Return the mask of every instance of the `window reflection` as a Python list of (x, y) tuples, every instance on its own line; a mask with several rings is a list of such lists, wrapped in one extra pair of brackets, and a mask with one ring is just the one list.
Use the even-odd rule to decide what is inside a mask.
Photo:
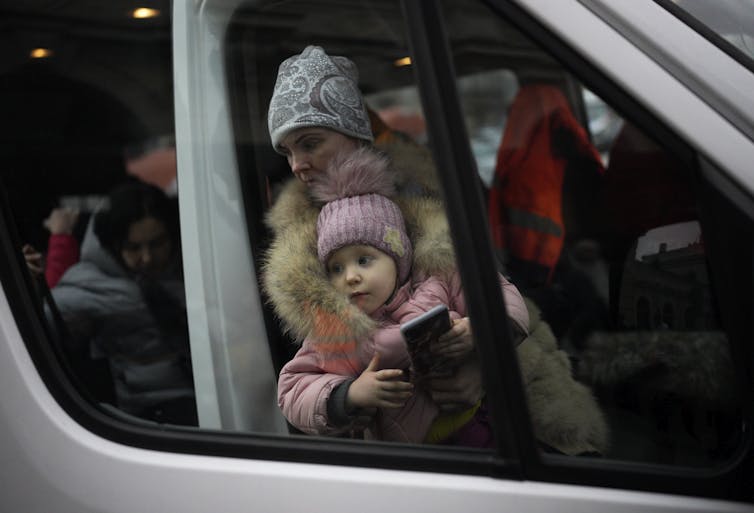
[[(557, 349), (567, 356), (572, 373), (599, 401), (598, 411), (608, 420), (610, 442), (605, 457), (692, 466), (714, 465), (728, 456), (739, 438), (740, 405), (729, 345), (719, 318), (695, 196), (694, 170), (580, 83), (579, 79), (553, 61), (498, 17), (496, 32), (479, 30), (474, 38), (502, 39), (492, 52), (468, 66), (469, 34), (449, 24), (461, 98), (472, 149), (485, 148), (476, 154), (487, 197), (491, 234), (502, 268), (536, 309), (555, 337)], [(481, 145), (479, 127), (492, 118), (501, 121), (491, 147)], [(482, 114), (477, 107), (479, 90), (498, 91), (498, 103), (489, 102)], [(491, 148), (495, 156), (491, 177), (480, 163)], [(471, 88), (463, 84), (472, 78), (489, 83)], [(540, 411), (530, 405), (535, 432)], [(587, 415), (591, 407), (583, 404), (573, 407)], [(446, 1), (449, 14), (459, 7), (454, 2)], [(520, 361), (525, 379), (527, 363)]]

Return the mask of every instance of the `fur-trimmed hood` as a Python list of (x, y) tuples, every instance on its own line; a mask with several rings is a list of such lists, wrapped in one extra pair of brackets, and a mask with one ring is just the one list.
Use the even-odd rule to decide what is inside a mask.
[[(362, 338), (375, 328), (375, 322), (334, 289), (327, 279), (325, 272), (317, 257), (317, 237), (316, 224), (321, 205), (313, 200), (306, 185), (299, 180), (291, 179), (284, 186), (265, 220), (275, 236), (263, 260), (263, 286), (278, 317), (282, 320), (284, 329), (300, 342), (314, 330), (319, 336), (334, 335)], [(389, 145), (376, 147), (375, 151), (381, 151), (389, 157), (391, 163), (390, 170), (398, 192), (393, 199), (402, 211), (406, 225), (406, 230), (414, 249), (412, 273), (416, 276), (445, 275), (455, 270), (455, 256), (447, 225), (443, 204), (440, 200), (434, 165), (426, 149), (408, 141), (392, 140)]]
[(672, 394), (685, 402), (712, 409), (733, 409), (740, 406), (741, 394), (736, 382), (735, 369), (727, 338), (723, 332), (666, 331), (637, 331), (610, 333), (594, 331), (586, 341), (584, 349), (579, 356), (578, 375), (583, 381), (600, 388), (616, 387), (627, 384), (647, 394)]
[[(358, 339), (372, 332), (376, 323), (331, 286), (317, 257), (317, 239), (316, 224), (321, 205), (311, 200), (306, 184), (293, 178), (285, 185), (266, 220), (275, 237), (263, 261), (263, 287), (285, 329), (300, 342), (311, 333), (315, 338), (344, 337)], [(604, 453), (607, 447), (608, 429), (600, 409), (588, 388), (573, 379), (567, 354), (557, 349), (555, 337), (547, 324), (541, 320), (537, 307), (528, 300), (530, 334), (518, 347), (519, 362), (535, 433), (538, 439), (565, 454)], [(422, 278), (432, 275), (448, 276), (456, 270), (455, 255), (438, 189), (434, 166), (427, 150), (407, 141), (392, 139), (389, 145), (376, 149), (387, 154), (391, 160), (389, 172), (393, 174), (398, 194), (393, 199), (400, 207), (406, 223), (406, 229), (414, 248), (413, 274)]]
[(530, 335), (517, 347), (518, 359), (533, 427), (538, 440), (568, 455), (591, 453), (604, 454), (608, 447), (608, 426), (600, 408), (590, 389), (573, 378), (571, 365), (567, 353), (558, 349), (556, 339), (549, 326), (541, 318), (540, 311), (532, 301), (525, 299), (530, 319)]

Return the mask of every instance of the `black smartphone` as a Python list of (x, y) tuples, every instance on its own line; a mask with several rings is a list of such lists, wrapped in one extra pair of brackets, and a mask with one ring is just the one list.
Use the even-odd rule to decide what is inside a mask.
[(411, 379), (415, 381), (431, 372), (440, 370), (445, 363), (445, 359), (431, 355), (430, 344), (451, 328), (450, 318), (447, 306), (442, 304), (401, 325), (400, 330), (406, 342), (409, 354), (411, 358), (413, 375)]

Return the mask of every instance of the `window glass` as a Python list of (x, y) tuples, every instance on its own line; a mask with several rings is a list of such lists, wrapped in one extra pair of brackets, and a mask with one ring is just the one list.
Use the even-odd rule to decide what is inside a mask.
[[(273, 216), (273, 222), (257, 226), (260, 251), (266, 257), (259, 281), (271, 307), (268, 329), (271, 346), (285, 349), (280, 362), (278, 389), (281, 407), (295, 434), (374, 438), (385, 441), (427, 443), (487, 449), (494, 447), (489, 409), (481, 391), (481, 376), (450, 235), (445, 223), (442, 194), (430, 152), (425, 118), (416, 86), (399, 1), (344, 4), (335, 12), (328, 11), (326, 2), (260, 3), (238, 15), (239, 62), (245, 82), (241, 91), (249, 105), (260, 106), (249, 110), (248, 135), (254, 146), (239, 153), (244, 168), (256, 174), (248, 183), (246, 205), (250, 210), (261, 203), (270, 207), (255, 216)], [(347, 56), (358, 69), (358, 85), (364, 96), (375, 148), (391, 162), (385, 173), (397, 187), (393, 197), (407, 225), (406, 256), (397, 259), (398, 285), (386, 304), (370, 313), (379, 326), (365, 333), (354, 321), (364, 318), (364, 313), (340, 305), (339, 300), (330, 299), (332, 286), (320, 283), (346, 274), (346, 261), (316, 258), (322, 244), (328, 244), (329, 213), (341, 208), (337, 198), (325, 206), (316, 225), (321, 200), (304, 211), (303, 205), (312, 204), (306, 188), (295, 196), (291, 192), (306, 186), (293, 175), (301, 175), (304, 181), (324, 174), (326, 165), (300, 155), (297, 140), (286, 135), (277, 144), (282, 156), (273, 151), (267, 121), (268, 104), (279, 126), (306, 114), (323, 112), (320, 106), (310, 112), (312, 98), (321, 100), (327, 81), (298, 60), (275, 85), (277, 68), (283, 60), (297, 54), (302, 62), (321, 50), (304, 48), (315, 44), (332, 56)], [(374, 352), (380, 352), (380, 368), (395, 369), (413, 384), (414, 392), (401, 408), (381, 407), (375, 416), (357, 414), (363, 410), (348, 406), (354, 392), (372, 369), (367, 367)], [(399, 326), (442, 302), (462, 339), (427, 359), (423, 338), (414, 346), (400, 335)], [(469, 78), (467, 89), (477, 91), (480, 97), (474, 112), (481, 113), (500, 102), (497, 92), (505, 89), (483, 75)], [(499, 137), (501, 119), (478, 119), (480, 158), (492, 173), (490, 140)], [(341, 220), (338, 237), (350, 237), (347, 232), (370, 233), (376, 215), (354, 212)], [(510, 291), (510, 302), (518, 308), (510, 317), (524, 323), (526, 309), (518, 293)], [(348, 91), (341, 91), (321, 102), (334, 110), (337, 102), (349, 103)], [(315, 147), (334, 134), (341, 137), (338, 127), (319, 121), (331, 129), (326, 136), (312, 141)], [(411, 277), (401, 276), (402, 259), (410, 254)], [(364, 245), (388, 251), (382, 242), (365, 237)], [(445, 382), (463, 397), (444, 399)], [(337, 373), (333, 350), (348, 364)], [(284, 288), (287, 281), (297, 286), (295, 299)], [(345, 404), (351, 419), (343, 419), (342, 411), (333, 408)], [(514, 79), (496, 70), (493, 75), (504, 82)], [(339, 342), (333, 343), (331, 328), (337, 325)], [(471, 386), (464, 386), (460, 377), (471, 374)], [(338, 139), (341, 148), (351, 150), (350, 141)], [(277, 20), (276, 25), (261, 26), (261, 19)], [(317, 403), (310, 402), (316, 390), (323, 390)], [(403, 240), (398, 232), (391, 234), (386, 241)], [(440, 374), (436, 380), (427, 376), (430, 369)], [(299, 212), (295, 223), (289, 211)], [(301, 90), (304, 100), (293, 100)], [(301, 228), (304, 220), (311, 233)], [(438, 410), (451, 407), (450, 414)]]
[(0, 103), (9, 123), (3, 123), (0, 144), (4, 164), (0, 173), (3, 195), (13, 213), (21, 251), (23, 246), (36, 284), (35, 292), (50, 340), (86, 397), (118, 408), (126, 418), (190, 425), (197, 423), (186, 320), (176, 188), (176, 161), (173, 119), (169, 4), (158, 1), (149, 18), (135, 18), (132, 12), (91, 5), (84, 9), (74, 3), (53, 5), (5, 5), (0, 14), (5, 22), (0, 63)]
[[(510, 101), (510, 97), (517, 89), (517, 78), (508, 70), (497, 70), (459, 77), (458, 86), (461, 91), (460, 99), (464, 102), (464, 111), (468, 113), (466, 120), (472, 144), (472, 148), (480, 176), (488, 187), (492, 179), (497, 146), (505, 120), (489, 115), (500, 111)], [(379, 115), (388, 126), (410, 136), (419, 143), (427, 142), (426, 123), (421, 108), (421, 102), (415, 85), (366, 95), (370, 105), (374, 105)]]
[[(525, 296), (530, 306), (530, 334), (518, 348), (520, 368), (525, 381), (545, 376), (568, 396), (566, 409), (548, 408), (539, 388), (525, 385), (533, 427), (543, 452), (679, 465), (713, 466), (729, 457), (739, 441), (741, 412), (728, 336), (720, 318), (696, 196), (693, 166), (628, 119), (618, 107), (594, 94), (579, 78), (504, 21), (500, 15), (480, 4), (448, 0), (444, 3), (462, 107), (485, 191), (492, 239), (504, 272)], [(469, 31), (459, 13), (485, 11), (484, 23)], [(561, 367), (532, 356), (545, 348)], [(493, 169), (486, 167), (492, 153)]]
[[(292, 191), (323, 171), (340, 148), (356, 149), (359, 138), (372, 131), (379, 144), (392, 145), (404, 142), (408, 151), (427, 152), (420, 134), (403, 127), (400, 135), (381, 121), (392, 110), (398, 118), (400, 108), (416, 109), (416, 99), (407, 88), (412, 83), (411, 68), (400, 61), (408, 56), (400, 7), (397, 2), (343, 4), (338, 10), (323, 2), (258, 2), (239, 11), (233, 21), (230, 38), (238, 79), (236, 93), (250, 108), (239, 115), (245, 119), (237, 128), (236, 137), (253, 142), (238, 154), (246, 173), (246, 206), (250, 213), (253, 245), (265, 262), (260, 273), (261, 289), (270, 308), (267, 326), (270, 348), (277, 357), (279, 403), (294, 434), (386, 439), (392, 441), (421, 442), (420, 428), (411, 426), (408, 438), (385, 432), (402, 409), (395, 408), (375, 417), (371, 408), (352, 407), (351, 392), (362, 384), (351, 385), (367, 367), (372, 334), (365, 332), (359, 340), (350, 336), (357, 322), (341, 322), (353, 314), (363, 323), (372, 311), (370, 295), (363, 295), (365, 310), (351, 310), (339, 276), (346, 276), (350, 260), (333, 248), (333, 261), (319, 261), (315, 226), (320, 203), (313, 203), (306, 190)], [(282, 156), (272, 148), (267, 115), (268, 108), (274, 111), (273, 119), (283, 127), (297, 119), (317, 128), (275, 141)], [(387, 350), (380, 356), (388, 368), (407, 369), (405, 345), (402, 353)], [(357, 230), (372, 220), (353, 213), (342, 219)], [(402, 106), (378, 96), (388, 89), (404, 93)], [(276, 86), (277, 74), (282, 61), (298, 54), (295, 60)], [(385, 263), (370, 250), (351, 260)], [(406, 279), (395, 268), (395, 276), (375, 263), (374, 267), (388, 275), (384, 282)], [(334, 118), (354, 121), (347, 137)], [(362, 110), (356, 86), (366, 95), (369, 112)], [(388, 340), (403, 343), (396, 327)], [(382, 289), (373, 292), (383, 302), (388, 299)], [(272, 215), (273, 221), (263, 226), (262, 218)], [(343, 109), (355, 115), (346, 119)], [(401, 244), (400, 230), (394, 233)], [(291, 168), (304, 180), (297, 180)], [(388, 262), (400, 262), (388, 255)]]
[(588, 127), (588, 132), (591, 137), (592, 143), (599, 153), (604, 165), (607, 166), (609, 162), (609, 155), (613, 142), (623, 126), (623, 119), (600, 98), (588, 89), (582, 88), (582, 99), (585, 105)]
[[(29, 271), (36, 273), (38, 249), (46, 269), (58, 272), (54, 279), (39, 274), (38, 298), (46, 331), (83, 396), (122, 420), (225, 430), (363, 437), (402, 442), (428, 442), (488, 449), (494, 446), (488, 411), (482, 399), (480, 370), (468, 321), (449, 232), (444, 228), (442, 195), (432, 162), (403, 28), (402, 11), (398, 2), (363, 2), (340, 5), (336, 11), (326, 2), (251, 2), (232, 15), (227, 37), (228, 87), (233, 105), (234, 139), (221, 142), (237, 149), (241, 187), (235, 188), (220, 160), (214, 162), (201, 196), (179, 220), (169, 19), (165, 10), (155, 20), (115, 19), (107, 10), (95, 14), (123, 27), (123, 35), (104, 41), (84, 39), (81, 44), (93, 58), (73, 59), (63, 42), (41, 58), (17, 55), (18, 64), (2, 78), (3, 102), (21, 125), (4, 133), (7, 166), (3, 170), (3, 185), (14, 213), (21, 241), (30, 243)], [(316, 415), (283, 423), (275, 391), (277, 382), (252, 370), (274, 366), (274, 377), (298, 354), (311, 311), (308, 300), (295, 304), (293, 319), (274, 308), (266, 312), (267, 337), (243, 337), (243, 327), (254, 333), (258, 310), (239, 315), (251, 294), (259, 304), (276, 301), (267, 287), (243, 288), (245, 271), (258, 271), (263, 286), (268, 268), (267, 252), (278, 234), (273, 223), (262, 222), (294, 178), (286, 158), (272, 150), (266, 116), (279, 64), (309, 45), (321, 45), (331, 55), (347, 56), (358, 69), (357, 83), (367, 101), (369, 125), (377, 147), (389, 157), (397, 188), (396, 202), (407, 222), (406, 236), (436, 230), (437, 239), (406, 241), (394, 232), (384, 238), (395, 259), (396, 286), (407, 284), (401, 260), (413, 250), (412, 268), (444, 276), (421, 284), (423, 297), (415, 296), (392, 319), (390, 336), (402, 346), (398, 358), (381, 352), (381, 365), (401, 371), (399, 381), (413, 380), (412, 409), (394, 408), (387, 413), (345, 408), (349, 429), (320, 429)], [(438, 412), (451, 401), (431, 398), (436, 385), (413, 369), (420, 350), (409, 354), (397, 325), (435, 306), (437, 291), (443, 292), (452, 322), (462, 321), (463, 348), (446, 350), (439, 381), (452, 381), (451, 390), (459, 392), (458, 372), (472, 373), (470, 392), (461, 389), (461, 401), (454, 397), (451, 414)], [(292, 252), (282, 263), (282, 278), (297, 286), (313, 272), (330, 281), (335, 271), (314, 260), (316, 268), (295, 266)], [(217, 241), (247, 237), (234, 228), (242, 193), (253, 259), (235, 247), (213, 247)], [(356, 353), (349, 378), (359, 377), (371, 360)], [(482, 425), (481, 436), (471, 429), (471, 443), (454, 440), (469, 423)], [(500, 131), (499, 120), (479, 120), (478, 131)], [(387, 298), (396, 302), (410, 287), (396, 287)], [(479, 156), (491, 171), (489, 140)], [(468, 89), (485, 88), (489, 81), (469, 78)], [(61, 8), (60, 20), (76, 19), (81, 13)], [(429, 207), (431, 217), (416, 220), (410, 216)], [(31, 9), (15, 15), (37, 19), (41, 13)], [(211, 87), (196, 87), (202, 96), (215, 94)], [(335, 110), (340, 98), (322, 97)], [(205, 224), (197, 227), (193, 221), (196, 210)], [(485, 91), (485, 101), (497, 103), (496, 97)], [(194, 178), (183, 169), (184, 186)], [(204, 251), (225, 255), (207, 260)], [(513, 80), (504, 73), (494, 73), (504, 81)], [(231, 252), (234, 264), (222, 266)], [(146, 29), (161, 37), (143, 37)], [(346, 217), (353, 225), (364, 218)], [(237, 284), (227, 284), (236, 271)], [(477, 113), (488, 108), (480, 102)]]

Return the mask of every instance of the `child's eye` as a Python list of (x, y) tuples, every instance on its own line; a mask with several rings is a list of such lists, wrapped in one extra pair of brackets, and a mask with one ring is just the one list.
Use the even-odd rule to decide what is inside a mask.
[(336, 275), (341, 273), (342, 271), (342, 265), (338, 264), (332, 264), (328, 269), (328, 273), (331, 275)]
[(366, 255), (359, 257), (358, 261), (359, 265), (367, 265), (374, 259), (370, 256)]

